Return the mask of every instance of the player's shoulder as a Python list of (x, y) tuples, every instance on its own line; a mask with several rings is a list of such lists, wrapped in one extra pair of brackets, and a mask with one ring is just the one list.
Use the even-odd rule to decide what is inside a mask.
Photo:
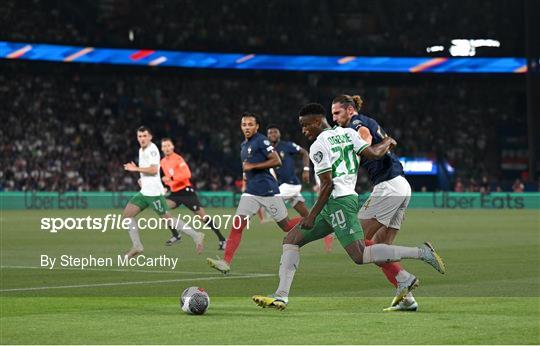
[(265, 146), (271, 146), (271, 144), (270, 142), (266, 136), (260, 133), (257, 133), (253, 136), (257, 136), (254, 139), (256, 142)]
[(147, 148), (147, 150), (144, 150), (150, 153), (152, 153), (157, 152), (159, 155), (159, 150), (157, 146), (152, 142), (151, 141)]
[(328, 132), (329, 131), (325, 131), (321, 133), (310, 146), (310, 153), (316, 151), (325, 146), (326, 136)]

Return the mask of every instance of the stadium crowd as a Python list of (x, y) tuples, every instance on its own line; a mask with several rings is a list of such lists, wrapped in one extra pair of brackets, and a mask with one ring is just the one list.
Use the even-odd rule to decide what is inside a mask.
[[(135, 129), (143, 123), (154, 131), (157, 144), (162, 137), (171, 136), (191, 167), (197, 188), (205, 190), (235, 189), (242, 172), (237, 150), (242, 139), (239, 127), (239, 115), (245, 111), (255, 112), (262, 117), (261, 133), (270, 122), (280, 124), (284, 139), (293, 140), (305, 147), (309, 146), (299, 130), (296, 113), (302, 104), (315, 101), (323, 103), (329, 111), (332, 97), (341, 93), (361, 94), (365, 101), (363, 111), (379, 120), (388, 133), (398, 140), (397, 153), (402, 156), (427, 157), (449, 161), (455, 168), (464, 190), (477, 190), (478, 183), (485, 175), (490, 181), (501, 179), (500, 156), (498, 130), (512, 120), (512, 126), (523, 127), (524, 117), (520, 117), (519, 96), (512, 87), (502, 82), (495, 86), (484, 81), (461, 81), (457, 78), (446, 81), (421, 81), (387, 86), (364, 84), (356, 78), (340, 75), (323, 75), (313, 74), (298, 76), (263, 74), (202, 73), (196, 77), (183, 73), (155, 72), (133, 69), (126, 71), (84, 66), (74, 68), (47, 64), (38, 73), (34, 68), (19, 64), (3, 64), (5, 74), (0, 75), (0, 98), (6, 107), (2, 107), (0, 190), (136, 190), (136, 176), (122, 171), (122, 163), (137, 159), (138, 151)], [(363, 188), (369, 188), (365, 175), (359, 180)], [(497, 190), (497, 183), (490, 190)], [(510, 189), (511, 184), (501, 189)]]
[(140, 0), (104, 0), (98, 1), (82, 0), (75, 2), (48, 0), (35, 0), (24, 2), (8, 0), (0, 2), (0, 39), (16, 41), (42, 42), (97, 46), (112, 46), (213, 51), (239, 51), (300, 54), (363, 55), (425, 55), (427, 46), (443, 45), (448, 48), (452, 39), (496, 39), (502, 42), (500, 47), (479, 49), (481, 55), (517, 56), (525, 54), (520, 30), (506, 30), (517, 22), (523, 22), (523, 0), (476, 1), (452, 0), (429, 2), (418, 0), (374, 0), (353, 2), (341, 0), (312, 2), (308, 0), (263, 2), (252, 0), (221, 2), (206, 0), (161, 1), (151, 2)]

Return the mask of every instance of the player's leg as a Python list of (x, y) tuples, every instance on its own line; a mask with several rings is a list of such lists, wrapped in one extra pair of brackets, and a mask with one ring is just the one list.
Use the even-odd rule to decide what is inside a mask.
[[(383, 244), (374, 244), (370, 246), (365, 246), (364, 241), (352, 234), (346, 234), (336, 231), (336, 235), (351, 259), (357, 264), (379, 263), (390, 262), (397, 262), (403, 259), (416, 259), (421, 260), (429, 264), (441, 273), (445, 273), (445, 267), (444, 263), (440, 257), (429, 243), (424, 243), (423, 247), (407, 247)], [(391, 306), (397, 305), (414, 289), (418, 286), (419, 281), (414, 275), (410, 274), (407, 279), (398, 283), (396, 295), (393, 300)]]
[(181, 232), (186, 234), (192, 238), (196, 246), (196, 251), (199, 255), (204, 249), (204, 233), (195, 231), (181, 220), (179, 216), (175, 221), (172, 216), (168, 208), (168, 204), (164, 197), (165, 196), (157, 196), (153, 198), (151, 205), (154, 211), (161, 217), (167, 220), (167, 224), (169, 229), (173, 230), (174, 229), (177, 233)]
[(226, 241), (227, 246), (225, 247), (224, 259), (217, 259), (207, 258), (208, 265), (224, 274), (227, 274), (230, 270), (230, 266), (240, 244), (244, 228), (247, 226), (248, 221), (259, 209), (262, 206), (257, 198), (258, 196), (243, 194), (240, 199), (235, 215), (236, 217), (232, 218), (232, 226), (228, 237)]
[(292, 229), (301, 221), (302, 217), (296, 217), (292, 219), (289, 219), (287, 209), (283, 200), (282, 196), (270, 196), (266, 197), (258, 197), (259, 202), (276, 222), (281, 229), (285, 232), (288, 232)]
[[(165, 243), (166, 246), (170, 246), (180, 241), (181, 240), (181, 236), (177, 229), (173, 226), (169, 226), (169, 230), (171, 231), (171, 238), (168, 239)], [(167, 206), (170, 210), (177, 208), (179, 205), (177, 201), (176, 200), (175, 192), (171, 192), (171, 194), (166, 198), (166, 202)]]
[(186, 189), (182, 190), (182, 194), (179, 200), (180, 203), (185, 205), (189, 209), (203, 220), (204, 222), (208, 222), (211, 228), (218, 237), (220, 243), (219, 248), (221, 249), (223, 244), (225, 240), (223, 236), (219, 230), (214, 225), (210, 217), (206, 215), (205, 210), (203, 209), (198, 196), (195, 191), (192, 187), (187, 187)]
[[(364, 204), (359, 213), (362, 227), (366, 230), (366, 245), (369, 246), (373, 243), (386, 244), (393, 244), (402, 222), (404, 218), (404, 214), (410, 200), (411, 190), (410, 186), (405, 178), (401, 177), (397, 177), (389, 181), (376, 185), (374, 191), (370, 199)], [(401, 292), (401, 287), (411, 280), (412, 275), (402, 268), (401, 264), (397, 262), (386, 263), (378, 264), (389, 281)], [(406, 298), (397, 306), (388, 308), (394, 311), (399, 311), (404, 310), (408, 311), (415, 310), (419, 307), (412, 294), (410, 292)]]
[(283, 199), (284, 203), (288, 203), (298, 212), (301, 217), (305, 217), (309, 214), (309, 210), (307, 208), (305, 204), (305, 200), (301, 193), (302, 186), (299, 184), (295, 185), (284, 183), (279, 186), (280, 191), (280, 195)]
[(226, 241), (220, 230), (215, 225), (211, 216), (207, 215), (204, 208), (199, 206), (194, 212), (197, 215), (206, 223), (204, 224), (208, 224), (214, 233), (217, 237), (219, 242), (218, 247), (219, 250), (224, 250), (226, 242)]
[(279, 284), (277, 289), (273, 295), (267, 296), (257, 295), (252, 298), (255, 303), (263, 308), (270, 307), (276, 308), (281, 310), (285, 308), (288, 302), (288, 297), (295, 273), (298, 268), (300, 259), (300, 247), (324, 237), (333, 231), (330, 225), (325, 221), (323, 217), (319, 215), (316, 219), (313, 228), (308, 230), (302, 229), (298, 226), (289, 231), (286, 236), (283, 243), (283, 252), (280, 260), (279, 275)]
[[(390, 244), (389, 240), (395, 238), (396, 232), (389, 231), (387, 227), (395, 216), (399, 209), (407, 199), (407, 195), (410, 195), (410, 186), (408, 192), (401, 186), (399, 178), (395, 178), (390, 181), (380, 183), (375, 186), (370, 197), (359, 210), (358, 217), (365, 235), (366, 245), (371, 245), (372, 243), (381, 243)], [(400, 264), (396, 262), (378, 264), (388, 280), (394, 287), (398, 287), (398, 281), (402, 282), (409, 276), (407, 272), (403, 270)], [(409, 185), (403, 177), (403, 179), (407, 186)]]
[(148, 206), (141, 193), (137, 193), (136, 195), (132, 197), (124, 209), (122, 215), (123, 218), (128, 220), (127, 227), (128, 225), (128, 233), (132, 242), (132, 248), (124, 254), (129, 258), (135, 257), (139, 255), (143, 252), (144, 248), (140, 239), (139, 231), (135, 217), (143, 210)]

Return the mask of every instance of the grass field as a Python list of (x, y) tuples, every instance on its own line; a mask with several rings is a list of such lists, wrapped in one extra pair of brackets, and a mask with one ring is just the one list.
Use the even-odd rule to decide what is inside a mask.
[[(406, 261), (403, 265), (421, 279), (421, 287), (414, 293), (421, 307), (417, 313), (382, 313), (393, 297), (393, 289), (375, 265), (354, 266), (336, 241), (333, 253), (324, 253), (322, 242), (313, 243), (302, 249), (301, 261), (292, 290), (289, 307), (283, 312), (256, 307), (250, 300), (251, 295), (272, 293), (277, 284), (277, 274), (283, 234), (274, 223), (259, 225), (256, 220), (246, 232), (230, 275), (224, 276), (206, 266), (204, 258), (220, 254), (215, 236), (207, 232), (207, 249), (203, 255), (196, 256), (192, 241), (186, 236), (178, 246), (163, 247), (168, 231), (141, 231), (146, 255), (153, 257), (163, 254), (180, 258), (175, 270), (160, 267), (131, 269), (127, 268), (53, 269), (40, 268), (40, 255), (58, 256), (65, 254), (81, 257), (89, 255), (115, 257), (129, 248), (129, 238), (125, 232), (60, 231), (56, 235), (39, 230), (41, 217), (102, 216), (110, 211), (57, 210), (52, 211), (1, 211), (1, 228), (0, 343), (5, 344), (122, 344), (131, 343), (154, 344), (422, 344), (540, 344), (540, 218), (538, 210), (410, 210), (397, 244), (416, 245), (427, 239), (434, 243), (447, 262), (448, 272), (444, 277), (419, 261)], [(190, 316), (180, 312), (178, 298), (183, 289), (189, 286), (205, 287), (211, 296), (211, 307), (205, 316)], [(232, 211), (215, 209), (212, 214), (224, 214)]]

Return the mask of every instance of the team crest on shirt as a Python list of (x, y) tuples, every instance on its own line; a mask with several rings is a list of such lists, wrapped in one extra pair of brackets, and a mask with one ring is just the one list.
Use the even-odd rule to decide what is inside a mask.
[(173, 176), (174, 174), (174, 169), (170, 168), (168, 170), (169, 175)]
[(248, 155), (250, 155), (252, 150), (251, 146), (249, 147), (248, 147), (247, 151)]
[(319, 151), (315, 153), (313, 157), (316, 162), (319, 163), (322, 161), (323, 157), (323, 153), (320, 151)]
[(285, 152), (284, 151), (280, 151), (280, 155), (282, 159), (283, 158), (285, 157)]
[(264, 140), (263, 143), (268, 146), (269, 144), (270, 146), (270, 144), (269, 140)]

